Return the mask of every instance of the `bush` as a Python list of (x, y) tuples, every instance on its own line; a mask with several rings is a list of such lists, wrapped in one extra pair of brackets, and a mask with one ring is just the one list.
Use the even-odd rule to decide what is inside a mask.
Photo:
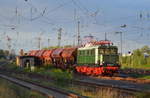
[(46, 75), (47, 75), (55, 79), (55, 83), (58, 85), (63, 86), (67, 85), (72, 79), (72, 73), (70, 73), (66, 71), (60, 70), (62, 69), (50, 69), (52, 70), (48, 70), (44, 72), (42, 73)]
[(136, 94), (136, 98), (150, 98), (150, 93), (138, 93), (140, 94)]
[[(145, 46), (140, 49), (138, 49), (134, 50), (132, 55), (130, 56), (126, 56), (121, 58), (122, 60), (122, 65), (125, 67), (142, 68), (144, 68), (146, 66), (150, 65), (150, 48), (147, 46)], [(145, 56), (145, 52), (147, 55), (148, 56)]]

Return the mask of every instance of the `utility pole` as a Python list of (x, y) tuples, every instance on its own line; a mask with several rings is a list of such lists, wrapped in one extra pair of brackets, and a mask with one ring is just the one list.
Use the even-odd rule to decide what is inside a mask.
[(59, 28), (58, 31), (58, 47), (60, 47), (61, 43), (61, 38), (62, 28)]
[(76, 35), (74, 35), (72, 36), (73, 40), (73, 48), (75, 45)]
[(120, 34), (120, 58), (119, 56), (120, 60), (120, 64), (122, 65), (122, 32), (115, 32), (116, 34)]
[(49, 48), (50, 39), (48, 37), (48, 46)]
[(38, 39), (38, 47), (40, 51), (41, 48), (41, 37), (36, 38)]
[(107, 39), (107, 33), (105, 31), (105, 42)]
[(116, 34), (120, 34), (120, 53), (122, 57), (122, 32), (115, 32)]
[(122, 55), (122, 32), (120, 32), (120, 36), (121, 46), (121, 57)]
[(80, 44), (80, 21), (78, 21), (78, 26), (77, 39), (77, 43), (79, 47)]
[(11, 39), (8, 35), (7, 38), (7, 46), (10, 53), (11, 47)]
[(7, 45), (9, 53), (8, 54), (8, 59), (10, 59), (11, 51), (11, 40), (12, 40), (8, 35), (7, 37)]

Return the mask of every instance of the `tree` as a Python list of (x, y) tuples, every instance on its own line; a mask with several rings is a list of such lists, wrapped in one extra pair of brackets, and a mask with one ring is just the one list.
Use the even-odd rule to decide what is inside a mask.
[[(144, 46), (140, 49), (133, 50), (133, 55), (130, 56), (122, 57), (123, 65), (126, 66), (133, 66), (134, 67), (146, 65), (150, 65), (150, 48), (148, 46)], [(146, 53), (146, 57), (145, 55)]]
[(145, 52), (150, 54), (150, 48), (147, 46), (145, 46), (140, 49), (143, 54)]

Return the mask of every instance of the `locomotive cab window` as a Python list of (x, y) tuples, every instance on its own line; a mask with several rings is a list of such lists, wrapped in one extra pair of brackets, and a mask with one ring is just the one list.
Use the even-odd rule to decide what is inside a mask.
[(104, 54), (105, 53), (105, 49), (99, 49), (99, 54)]
[(108, 48), (106, 49), (105, 50), (105, 54), (110, 54), (110, 49)]
[(78, 50), (77, 55), (80, 55), (80, 51), (79, 52)]
[(87, 50), (86, 53), (87, 56), (89, 56), (89, 50)]
[(82, 51), (82, 56), (86, 55), (85, 54), (85, 51)]
[(102, 48), (100, 49), (99, 50), (99, 54), (117, 54), (117, 48)]
[(95, 49), (92, 49), (91, 51), (91, 55), (95, 55)]
[(83, 55), (83, 51), (78, 51), (78, 55), (81, 56)]
[(79, 51), (80, 53), (80, 57), (82, 55), (82, 51), (80, 49)]
[(111, 54), (117, 54), (117, 49), (116, 48), (112, 48), (111, 50)]

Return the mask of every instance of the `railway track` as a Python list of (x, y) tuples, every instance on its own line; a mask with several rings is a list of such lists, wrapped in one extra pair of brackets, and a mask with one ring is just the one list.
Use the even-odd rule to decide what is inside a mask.
[[(150, 84), (150, 79), (141, 79), (133, 77), (129, 76), (131, 75), (125, 74), (120, 74), (119, 76), (115, 76), (111, 77), (107, 76), (95, 76), (97, 77), (91, 76), (88, 77), (95, 77), (93, 78), (100, 79), (114, 80), (118, 80), (131, 82), (144, 84), (147, 83), (145, 84)], [(18, 71), (20, 72), (16, 71), (15, 71), (7, 69), (2, 69), (0, 68), (2, 70), (6, 72), (14, 73), (19, 74), (26, 74), (30, 77), (33, 77), (31, 76), (39, 78), (41, 77), (42, 79), (44, 77), (52, 80), (54, 78), (45, 75), (30, 73), (22, 72)], [(85, 75), (77, 74), (78, 76), (81, 75), (79, 76), (83, 76)]]
[[(88, 87), (103, 88), (111, 88), (116, 89), (122, 92), (123, 93), (129, 94), (133, 94), (137, 92), (144, 92), (148, 93), (146, 92), (150, 93), (150, 88), (148, 90), (146, 89), (141, 89), (146, 87), (148, 86), (150, 87), (150, 84), (143, 84), (145, 85), (136, 83), (130, 83), (123, 81), (118, 81), (114, 79), (111, 78), (115, 78), (114, 77), (110, 77), (111, 79), (104, 79), (107, 77), (103, 78), (105, 77), (98, 79), (94, 77), (80, 76), (78, 77), (77, 75), (78, 79), (77, 80), (73, 80), (72, 83), (76, 85), (84, 86)], [(31, 78), (33, 79), (35, 78), (39, 78), (43, 80), (44, 81), (53, 81), (53, 77), (52, 79), (51, 77), (42, 75), (36, 74), (31, 73), (31, 74), (23, 72), (17, 72), (13, 71), (11, 72), (7, 70), (8, 71), (4, 70), (6, 71), (3, 70), (3, 72), (9, 72), (6, 74), (10, 74), (15, 72), (17, 74), (21, 74), (26, 75)], [(19, 77), (18, 79), (20, 79)], [(39, 85), (38, 83), (37, 85)]]
[(120, 81), (121, 80), (117, 81), (119, 80), (109, 79), (100, 78), (90, 77), (83, 76), (78, 80), (74, 82), (78, 82), (77, 83), (80, 81), (80, 83), (84, 85), (84, 84), (87, 85), (85, 84), (89, 85), (93, 85), (98, 87), (99, 85), (99, 87), (102, 86), (106, 87), (110, 87), (123, 90), (127, 91), (136, 92), (145, 92), (150, 93), (150, 84), (133, 83), (132, 82)]
[[(150, 82), (148, 81), (146, 82), (139, 82), (132, 80), (132, 83), (128, 83), (129, 81), (131, 82), (131, 79), (127, 78), (127, 76), (123, 77), (101, 77), (101, 76), (97, 78), (98, 77), (92, 77), (82, 76), (82, 75), (76, 80), (74, 80), (71, 82), (77, 85), (83, 86), (83, 85), (88, 87), (103, 88), (109, 88), (114, 89), (114, 88), (124, 93), (128, 94), (132, 94), (138, 92), (150, 93), (150, 88), (146, 88), (149, 87), (150, 87)], [(39, 74), (29, 73), (17, 71), (6, 69), (0, 68), (0, 71), (3, 73), (12, 74), (10, 73), (21, 74), (26, 75), (31, 78), (40, 78), (44, 81), (46, 80), (50, 81), (48, 80), (53, 80), (54, 78), (47, 76)], [(144, 83), (148, 83), (146, 84), (144, 84)], [(41, 86), (38, 84), (37, 84), (37, 85)], [(144, 80), (139, 80), (142, 81)], [(76, 78), (75, 76), (74, 78)], [(19, 77), (18, 79), (20, 79)], [(126, 82), (125, 80), (126, 78)], [(142, 83), (143, 83), (142, 85), (141, 83)]]
[(74, 77), (79, 77), (79, 82), (80, 80), (82, 84), (88, 84), (87, 82), (89, 82), (89, 86), (90, 85), (110, 87), (123, 90), (127, 91), (136, 92), (143, 92), (150, 93), (150, 80), (137, 79), (137, 80), (133, 78), (133, 80), (129, 78), (115, 77), (101, 77), (103, 76), (96, 77), (92, 77), (94, 76), (87, 77), (83, 75), (78, 75)]
[(48, 97), (49, 98), (86, 98), (83, 96), (79, 95), (72, 92), (64, 91), (64, 90), (52, 87), (48, 87), (41, 85), (40, 84), (29, 81), (22, 79), (6, 75), (7, 74), (3, 75), (5, 74), (0, 74), (0, 77), (7, 80), (12, 82), (16, 84), (24, 87), (38, 92)]
[(141, 79), (133, 77), (127, 76), (121, 76), (109, 77), (105, 76), (101, 77), (103, 76), (99, 76), (94, 78), (101, 79), (114, 80), (129, 81), (127, 82), (137, 83), (146, 84), (150, 84), (150, 80), (148, 79)]
[(130, 75), (131, 74), (144, 75), (150, 75), (150, 68), (149, 70), (139, 69), (127, 68), (125, 69), (120, 69), (119, 73), (120, 72), (122, 74), (126, 74)]

